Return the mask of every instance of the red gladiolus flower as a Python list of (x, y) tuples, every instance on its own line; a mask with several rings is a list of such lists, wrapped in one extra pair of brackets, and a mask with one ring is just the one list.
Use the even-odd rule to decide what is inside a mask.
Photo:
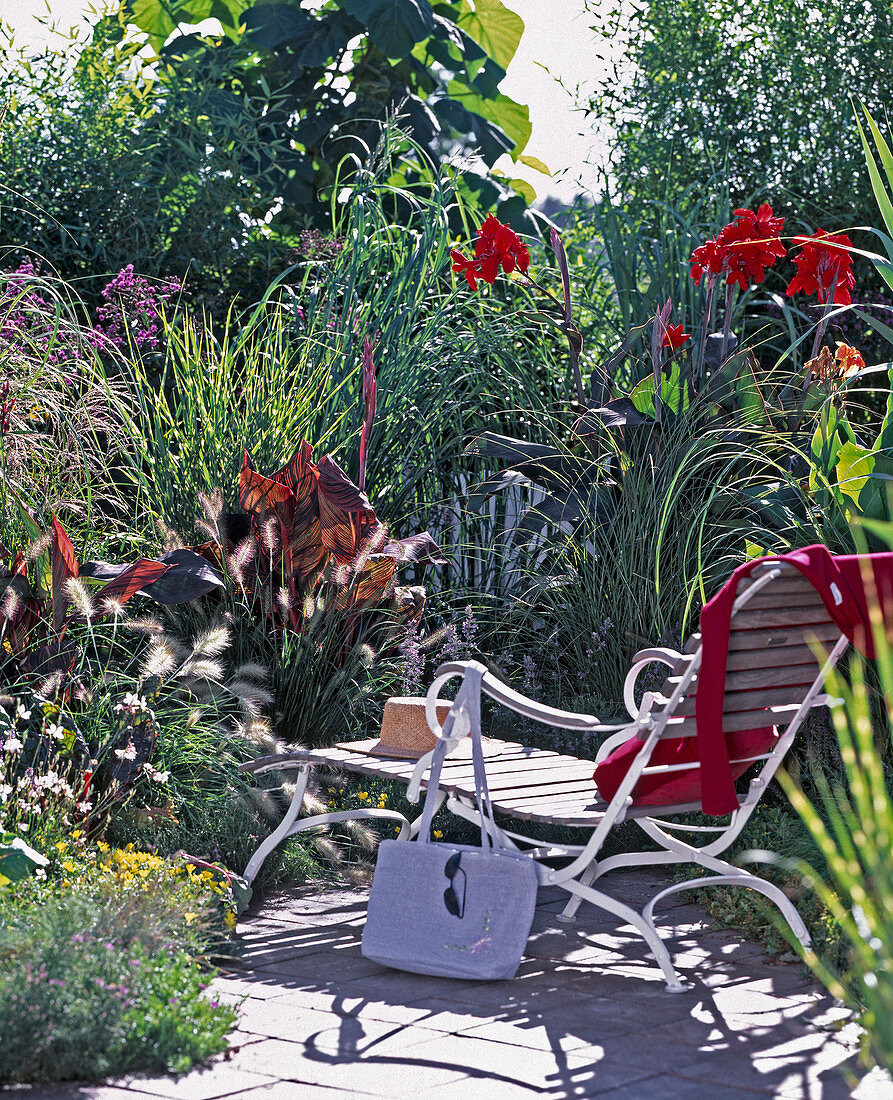
[(808, 295), (816, 294), (822, 304), (847, 305), (851, 303), (850, 290), (856, 282), (851, 271), (852, 258), (848, 250), (852, 248), (852, 242), (846, 234), (832, 235), (818, 228), (811, 237), (794, 237), (794, 244), (802, 247), (801, 252), (793, 258), (798, 270), (787, 288), (787, 296), (793, 296), (798, 290)]
[(776, 259), (785, 256), (786, 250), (779, 237), (785, 219), (774, 215), (770, 205), (764, 202), (756, 212), (746, 209), (735, 210), (735, 220), (723, 228), (716, 238), (709, 240), (694, 251), (691, 257), (691, 274), (698, 286), (705, 271), (712, 277), (725, 273), (727, 285), (737, 284), (745, 291), (751, 282), (761, 283), (765, 276), (765, 269), (773, 265)]
[(687, 334), (683, 332), (683, 324), (677, 325), (667, 325), (664, 334), (661, 347), (669, 347), (674, 351), (686, 342), (691, 339), (691, 334)]
[(474, 259), (469, 259), (457, 250), (451, 250), (454, 272), (463, 272), (471, 290), (477, 290), (477, 277), (489, 284), (493, 285), (501, 267), (508, 275), (516, 268), (525, 274), (529, 266), (529, 251), (520, 238), (510, 227), (499, 222), (495, 216), (489, 215), (481, 227), (476, 244)]

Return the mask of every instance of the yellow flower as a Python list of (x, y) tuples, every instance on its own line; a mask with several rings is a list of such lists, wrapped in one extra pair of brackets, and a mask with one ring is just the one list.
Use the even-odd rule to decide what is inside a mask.
[(433, 830), (432, 833), (435, 839), (441, 839), (443, 836), (443, 832), (439, 830)]
[(368, 792), (364, 791), (359, 791), (358, 796), (359, 800), (366, 801), (370, 798)]
[(83, 836), (83, 830), (78, 829), (71, 832), (71, 837), (76, 840)]
[(231, 912), (227, 912), (224, 917), (224, 921), (227, 927), (227, 928), (231, 929), (235, 927), (237, 920), (236, 916)]
[(196, 913), (192, 912), (186, 912), (184, 915), (184, 919), (187, 924), (191, 924), (196, 918)]
[(62, 863), (63, 869), (69, 873), (74, 873), (77, 871), (77, 867), (71, 860), (67, 860)]
[(67, 847), (67, 843), (64, 841), (58, 841), (54, 846), (57, 851), (61, 852), (65, 851)]

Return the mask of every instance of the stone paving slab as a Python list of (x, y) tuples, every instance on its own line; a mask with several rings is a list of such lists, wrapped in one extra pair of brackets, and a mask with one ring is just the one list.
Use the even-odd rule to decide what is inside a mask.
[[(240, 1020), (226, 1055), (181, 1077), (129, 1077), (104, 1084), (8, 1090), (1, 1097), (41, 1100), (81, 1097), (85, 1100), (224, 1100), (302, 1100), (306, 1097), (467, 1098), (602, 1098), (616, 1100), (750, 1100), (771, 1095), (786, 1100), (893, 1100), (890, 1078), (876, 1072), (858, 1082), (858, 1030), (846, 1010), (815, 985), (800, 963), (774, 959), (733, 931), (714, 929), (704, 911), (676, 896), (661, 913), (660, 924), (680, 972), (691, 984), (691, 991), (671, 996), (638, 935), (609, 915), (583, 905), (573, 926), (556, 923), (565, 900), (558, 890), (542, 890), (526, 957), (512, 981), (480, 983), (404, 974), (365, 960), (359, 950), (367, 894), (361, 888), (301, 888), (277, 892), (239, 925), (246, 951), (214, 984), (215, 996), (240, 1006)], [(644, 869), (612, 875), (614, 891), (639, 908), (665, 883), (659, 871)]]

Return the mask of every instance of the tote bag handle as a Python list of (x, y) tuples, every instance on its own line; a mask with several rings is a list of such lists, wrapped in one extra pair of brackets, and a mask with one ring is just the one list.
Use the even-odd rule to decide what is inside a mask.
[[(465, 735), (471, 738), (476, 801), (480, 822), (482, 848), (494, 848), (493, 836), (498, 836), (493, 821), (492, 807), (487, 783), (481, 738), (481, 700), (482, 680), (487, 668), (477, 662), (469, 662), (465, 670), (462, 683), (443, 726), (435, 731), (438, 739), (432, 755), (424, 808), (419, 829), (417, 843), (431, 843), (430, 830), (443, 762), (448, 749)], [(450, 677), (443, 677), (434, 683), (429, 692), (429, 701), (436, 703), (436, 695), (441, 685), (439, 681)], [(490, 824), (494, 825), (491, 833)]]

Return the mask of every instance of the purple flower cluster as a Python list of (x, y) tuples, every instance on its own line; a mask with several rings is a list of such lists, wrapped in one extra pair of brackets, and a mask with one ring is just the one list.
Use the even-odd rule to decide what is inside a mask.
[(85, 349), (96, 347), (96, 341), (73, 325), (61, 323), (56, 304), (41, 291), (38, 268), (29, 260), (25, 260), (15, 271), (6, 273), (0, 282), (0, 344), (12, 352), (12, 356), (30, 359), (37, 355), (45, 358), (46, 362), (61, 369), (66, 382), (73, 385), (78, 372), (78, 362), (83, 356)]
[(130, 341), (141, 351), (154, 351), (159, 347), (161, 330), (161, 313), (164, 306), (183, 289), (177, 281), (169, 279), (154, 285), (145, 278), (134, 273), (133, 264), (123, 268), (114, 279), (105, 286), (101, 293), (105, 303), (97, 308), (96, 331), (115, 347), (122, 348)]
[(325, 236), (315, 229), (306, 229), (299, 233), (297, 247), (288, 249), (284, 255), (285, 262), (289, 265), (304, 261), (332, 261), (336, 259), (344, 247), (344, 238), (336, 236)]

